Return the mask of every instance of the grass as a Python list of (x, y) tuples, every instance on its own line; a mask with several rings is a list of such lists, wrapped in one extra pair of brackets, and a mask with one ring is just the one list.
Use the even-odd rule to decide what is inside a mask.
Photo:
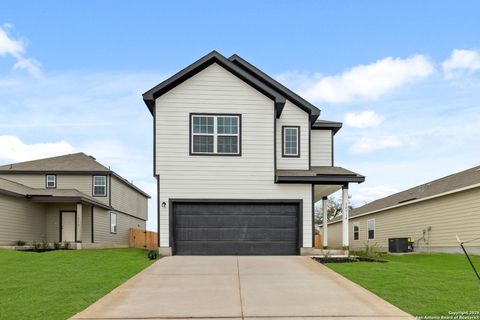
[[(373, 263), (369, 262), (349, 263), (330, 263), (326, 265), (330, 268), (414, 316), (444, 316), (456, 311), (480, 311), (480, 282), (476, 277), (465, 256), (454, 254), (415, 254), (413, 255), (391, 256), (392, 255), (381, 256), (389, 263)], [(480, 256), (475, 256), (471, 258), (480, 272)]]
[(143, 269), (151, 264), (144, 250), (131, 248), (127, 249), (71, 250), (64, 250), (41, 253), (27, 252), (19, 252), (7, 249), (0, 249), (0, 319), (65, 319), (82, 310)]

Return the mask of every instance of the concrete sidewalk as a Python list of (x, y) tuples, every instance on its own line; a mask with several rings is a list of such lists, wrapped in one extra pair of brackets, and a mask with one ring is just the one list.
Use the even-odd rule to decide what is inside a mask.
[(281, 257), (226, 256), (222, 257), (213, 256), (201, 257), (174, 256), (163, 258), (104, 297), (85, 310), (76, 315), (71, 319), (142, 319), (223, 318), (234, 319), (277, 318), (340, 319), (344, 318), (367, 319), (412, 319), (414, 318), (373, 294), (309, 258), (297, 256)]

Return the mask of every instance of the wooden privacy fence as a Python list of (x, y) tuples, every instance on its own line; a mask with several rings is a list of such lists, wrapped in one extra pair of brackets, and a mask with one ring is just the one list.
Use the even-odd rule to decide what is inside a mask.
[(157, 237), (157, 232), (153, 232), (140, 229), (131, 228), (130, 231), (129, 246), (131, 247), (148, 249), (149, 250), (158, 250)]
[(314, 240), (315, 240), (314, 243), (314, 248), (320, 249), (324, 246), (322, 246), (322, 242), (321, 235), (317, 234), (316, 233)]

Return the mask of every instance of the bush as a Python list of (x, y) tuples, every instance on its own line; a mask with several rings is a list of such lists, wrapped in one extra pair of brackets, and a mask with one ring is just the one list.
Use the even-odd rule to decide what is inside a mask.
[(32, 249), (37, 252), (41, 250), (42, 246), (42, 244), (40, 242), (34, 241), (32, 243)]
[(15, 240), (15, 245), (18, 246), (24, 246), (26, 245), (26, 241), (21, 240), (17, 240), (16, 242)]
[(158, 250), (149, 250), (147, 254), (147, 255), (150, 260), (154, 260), (158, 259), (159, 255), (159, 254)]
[(46, 251), (47, 250), (49, 249), (49, 243), (46, 241), (42, 241), (41, 245), (41, 249)]
[(69, 249), (71, 248), (71, 243), (69, 241), (65, 241), (64, 244), (64, 249), (68, 250)]
[(56, 240), (53, 244), (53, 246), (55, 250), (59, 250), (61, 247), (61, 246), (60, 242), (56, 242)]

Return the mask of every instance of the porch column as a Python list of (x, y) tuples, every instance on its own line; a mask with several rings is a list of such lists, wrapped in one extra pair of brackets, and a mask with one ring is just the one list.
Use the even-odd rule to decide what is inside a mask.
[(348, 201), (348, 184), (347, 184), (342, 187), (342, 246), (344, 247), (348, 247), (349, 245), (349, 222)]
[(82, 209), (82, 203), (77, 203), (76, 212), (76, 227), (75, 242), (81, 243), (82, 241), (82, 218), (83, 214)]
[(328, 214), (327, 201), (327, 197), (323, 197), (322, 199), (322, 203), (323, 221), (323, 247), (327, 247), (328, 245)]

